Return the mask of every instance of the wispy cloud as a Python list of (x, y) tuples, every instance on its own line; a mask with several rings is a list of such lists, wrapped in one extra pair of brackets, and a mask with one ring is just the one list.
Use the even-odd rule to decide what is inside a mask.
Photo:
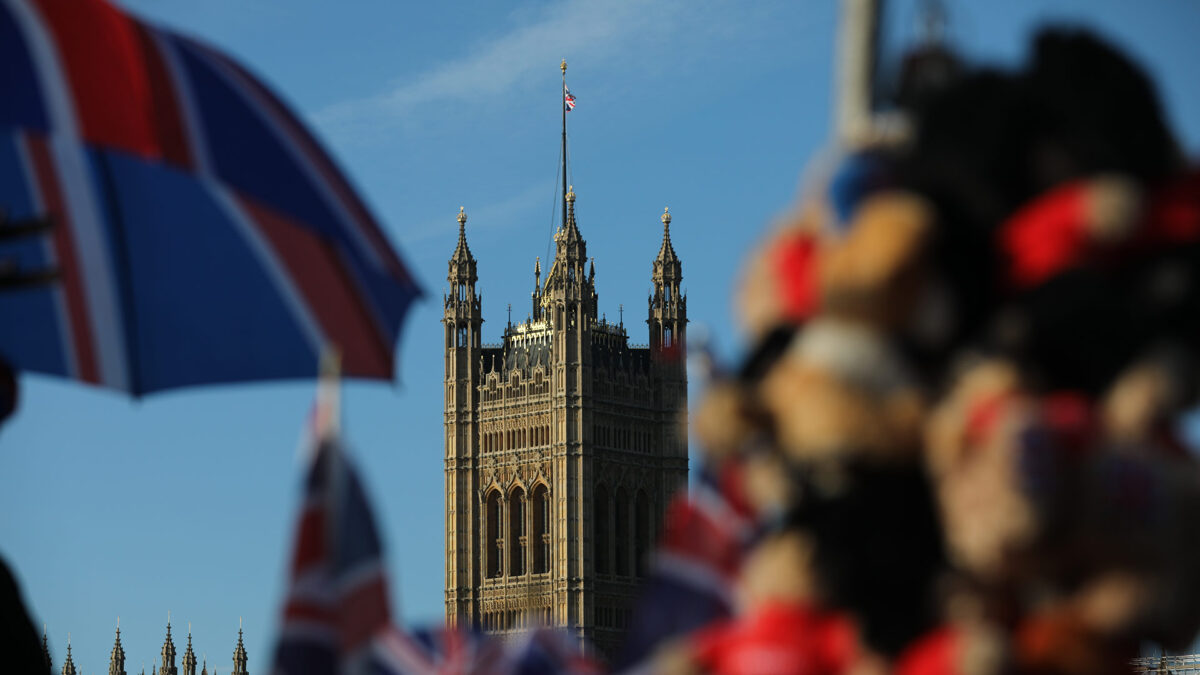
[[(384, 91), (363, 98), (341, 102), (315, 112), (314, 121), (323, 128), (345, 132), (356, 127), (389, 123), (431, 104), (473, 100), (523, 93), (526, 87), (544, 80), (539, 73), (563, 56), (590, 62), (612, 61), (652, 49), (668, 49), (672, 40), (679, 38), (695, 40), (698, 32), (718, 33), (729, 30), (729, 18), (747, 14), (723, 5), (695, 0), (572, 0), (554, 5), (527, 21), (513, 21), (520, 25), (460, 58), (403, 81)], [(714, 14), (723, 15), (714, 21)]]
[[(523, 226), (532, 226), (530, 216), (536, 217), (537, 213), (543, 206), (549, 216), (555, 194), (553, 185), (546, 183), (530, 184), (524, 189), (497, 202), (477, 206), (465, 205), (469, 231), (480, 232), (492, 232), (508, 230)], [(410, 227), (400, 235), (406, 243), (410, 244), (431, 239), (445, 239), (449, 231), (456, 226), (454, 211), (435, 220)], [(550, 223), (549, 219), (542, 224)]]

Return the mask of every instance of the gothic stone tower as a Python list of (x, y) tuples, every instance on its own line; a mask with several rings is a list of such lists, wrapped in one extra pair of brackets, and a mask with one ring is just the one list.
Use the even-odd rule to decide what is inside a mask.
[(664, 241), (652, 267), (652, 292), (648, 302), (648, 346), (631, 345), (622, 321), (614, 324), (598, 316), (594, 260), (586, 271), (586, 244), (575, 221), (573, 189), (566, 194), (567, 218), (554, 237), (557, 253), (543, 284), (537, 260), (531, 312), (527, 321), (507, 324), (498, 344), (481, 343), (481, 296), (476, 290), (476, 262), (466, 243), (465, 214), (460, 211), (458, 245), (449, 262), (449, 293), (444, 299), (445, 367), (446, 609), (448, 623), (471, 623), (493, 633), (510, 633), (538, 623), (571, 627), (609, 656), (619, 647), (639, 582), (671, 495), (686, 484), (686, 298), (680, 291), (681, 265), (670, 242), (669, 214), (663, 213)]

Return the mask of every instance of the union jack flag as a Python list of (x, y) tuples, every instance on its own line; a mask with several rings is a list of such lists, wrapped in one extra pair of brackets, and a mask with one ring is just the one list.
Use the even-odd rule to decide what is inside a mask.
[(305, 482), (303, 503), (291, 569), (291, 579), (273, 671), (278, 674), (369, 673), (379, 672), (377, 653), (392, 631), (381, 543), (369, 504), (355, 469), (334, 435), (318, 428), (332, 429), (336, 424), (324, 401), (319, 401), (313, 419), (318, 430), (316, 450)]
[(576, 103), (576, 99), (573, 94), (570, 93), (569, 89), (564, 88), (564, 102), (567, 112), (570, 112), (575, 107)]
[(645, 660), (667, 640), (693, 631), (715, 620), (730, 616), (733, 609), (733, 586), (747, 547), (755, 531), (753, 516), (741, 490), (742, 478), (740, 464), (731, 460), (720, 467), (706, 467), (691, 494), (679, 494), (668, 508), (665, 519), (665, 534), (659, 545), (649, 577), (641, 591), (633, 616), (633, 621), (617, 665), (619, 669), (637, 666), (645, 667)]

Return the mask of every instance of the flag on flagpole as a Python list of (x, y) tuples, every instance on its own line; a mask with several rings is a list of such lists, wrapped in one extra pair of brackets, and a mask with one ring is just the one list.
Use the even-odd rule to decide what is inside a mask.
[(308, 431), (312, 448), (291, 568), (291, 580), (272, 672), (282, 675), (380, 672), (375, 652), (392, 628), (381, 542), (370, 506), (354, 466), (342, 449), (339, 438), (338, 387), (336, 357), (326, 356)]
[(575, 107), (576, 103), (576, 99), (573, 94), (572, 95), (568, 88), (564, 87), (564, 101), (565, 107), (567, 112), (570, 112)]

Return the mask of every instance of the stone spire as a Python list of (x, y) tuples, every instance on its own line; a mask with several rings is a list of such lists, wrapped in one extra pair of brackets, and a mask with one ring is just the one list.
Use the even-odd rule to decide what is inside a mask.
[(202, 660), (202, 662), (201, 675), (207, 675), (206, 659), (205, 655)]
[(120, 637), (119, 618), (118, 616), (115, 641), (110, 656), (110, 663), (108, 671), (108, 675), (126, 675), (124, 667), (125, 665), (125, 654)]
[(158, 671), (158, 675), (178, 675), (178, 671), (175, 664), (176, 656), (176, 650), (172, 639), (170, 619), (168, 615), (168, 617), (166, 637), (160, 654), (161, 658), (161, 663)]
[(42, 645), (43, 657), (45, 665), (45, 673), (52, 673), (53, 669), (52, 660), (48, 644), (46, 633), (46, 628), (44, 623), (43, 628), (43, 638)]
[(196, 675), (196, 670), (197, 660), (193, 651), (192, 645), (191, 628), (189, 621), (187, 643), (182, 662), (183, 664), (183, 675)]
[(584, 267), (587, 260), (586, 245), (576, 223), (574, 207), (576, 196), (571, 185), (566, 195), (567, 207), (566, 224), (558, 229), (554, 237), (556, 248), (555, 258), (547, 277), (546, 288), (547, 292), (551, 287), (560, 288), (567, 286), (576, 286), (583, 281)]
[(68, 644), (66, 660), (65, 660), (61, 671), (61, 675), (78, 675), (72, 658), (71, 647), (70, 634), (68, 634)]
[(241, 625), (241, 621), (239, 618), (239, 630), (238, 641), (233, 656), (234, 666), (233, 675), (248, 675), (247, 664), (248, 658), (243, 643), (243, 637)]
[(564, 233), (568, 241), (582, 240), (582, 236), (578, 228), (575, 214), (574, 205), (576, 198), (572, 185), (569, 189), (566, 195), (567, 206), (568, 210), (567, 215), (567, 220)]
[(532, 318), (536, 321), (541, 319), (541, 298), (542, 294), (541, 285), (541, 274), (540, 255), (535, 260), (535, 280), (534, 289), (531, 294), (532, 304)]
[(465, 234), (465, 225), (467, 218), (464, 207), (460, 206), (460, 211), (457, 218), (459, 225), (459, 236), (456, 248), (451, 260), (453, 262), (467, 263), (468, 262), (474, 263), (475, 261), (469, 249)]
[(671, 216), (669, 212), (669, 208), (664, 208), (664, 211), (660, 219), (663, 224), (663, 238), (659, 253), (655, 260), (655, 269), (656, 273), (660, 268), (666, 273), (672, 266), (676, 276), (681, 276), (680, 270), (680, 262), (673, 248), (670, 236), (670, 230)]
[(671, 379), (682, 378), (682, 358), (685, 354), (687, 317), (686, 308), (686, 296), (681, 292), (682, 272), (681, 261), (674, 251), (670, 236), (671, 213), (665, 207), (661, 219), (663, 226), (663, 240), (658, 254), (652, 264), (652, 292), (648, 300), (649, 309), (648, 322), (650, 329), (650, 347), (653, 354), (667, 357)]

